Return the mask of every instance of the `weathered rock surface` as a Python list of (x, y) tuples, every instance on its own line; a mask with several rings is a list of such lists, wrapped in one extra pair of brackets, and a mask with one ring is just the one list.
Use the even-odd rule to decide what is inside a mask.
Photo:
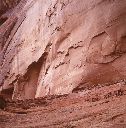
[(76, 89), (76, 93), (68, 94), (70, 95), (56, 96), (48, 96), (44, 98), (34, 99), (36, 100), (15, 101), (11, 101), (7, 102), (7, 107), (4, 109), (7, 111), (0, 111), (0, 128), (125, 128), (126, 126), (126, 81), (121, 82), (110, 85), (98, 86), (94, 89), (88, 90), (86, 91), (82, 89), (78, 90)]
[(0, 110), (0, 128), (79, 128), (126, 128), (126, 55), (126, 0), (46, 0), (0, 0), (0, 108), (4, 110)]
[(10, 89), (12, 93), (8, 96), (14, 99), (25, 99), (41, 97), (47, 95), (59, 94), (57, 95), (66, 94), (72, 92), (74, 88), (81, 86), (89, 88), (98, 84), (111, 83), (126, 78), (126, 68), (125, 64), (126, 60), (126, 12), (126, 1), (124, 0), (76, 0), (22, 0), (16, 2), (11, 10), (2, 9), (5, 6), (0, 6), (0, 9), (4, 10), (1, 15), (0, 38), (1, 46), (0, 61), (1, 65), (0, 70), (0, 80), (1, 90), (5, 91)]

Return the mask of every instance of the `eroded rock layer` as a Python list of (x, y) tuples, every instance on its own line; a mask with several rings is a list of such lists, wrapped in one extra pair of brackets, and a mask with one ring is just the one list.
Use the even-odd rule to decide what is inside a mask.
[(118, 1), (120, 0), (22, 0), (20, 1), (15, 1), (15, 4), (11, 4), (12, 8), (6, 11), (6, 3), (5, 5), (5, 9), (3, 9), (4, 6), (0, 6), (3, 11), (0, 18), (0, 61), (1, 65), (0, 70), (0, 78), (1, 92), (7, 95), (9, 89), (11, 93), (7, 96), (16, 99), (27, 99), (41, 97), (54, 94), (58, 95), (71, 93), (76, 87), (91, 88), (98, 84), (111, 83), (126, 78), (126, 53), (126, 1), (124, 0)]
[(120, 81), (120, 82), (112, 84), (113, 85), (101, 85), (103, 86), (98, 85), (95, 89), (91, 89), (86, 91), (82, 89), (76, 89), (76, 93), (68, 94), (70, 95), (56, 96), (49, 96), (42, 98), (38, 98), (33, 100), (31, 99), (23, 101), (9, 101), (8, 100), (7, 105), (3, 111), (0, 110), (0, 127), (3, 128), (57, 128), (125, 128), (126, 126), (126, 81)]

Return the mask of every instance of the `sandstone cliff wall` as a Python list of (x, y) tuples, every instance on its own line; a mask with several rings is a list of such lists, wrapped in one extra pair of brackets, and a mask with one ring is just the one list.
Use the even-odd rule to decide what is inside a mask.
[(25, 99), (41, 97), (47, 95), (58, 94), (58, 95), (70, 93), (76, 88), (80, 86), (84, 88), (92, 88), (99, 84), (111, 83), (126, 78), (126, 39), (126, 0), (53, 0), (21, 0), (18, 5), (11, 10), (6, 10), (6, 12), (2, 13), (0, 19), (0, 64), (0, 78), (1, 92), (7, 95), (10, 91), (9, 97), (16, 99)]

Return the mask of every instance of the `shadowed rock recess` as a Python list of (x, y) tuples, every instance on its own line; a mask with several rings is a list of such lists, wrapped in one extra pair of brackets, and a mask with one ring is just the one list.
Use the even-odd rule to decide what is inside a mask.
[(0, 128), (126, 128), (126, 0), (0, 0), (0, 109)]

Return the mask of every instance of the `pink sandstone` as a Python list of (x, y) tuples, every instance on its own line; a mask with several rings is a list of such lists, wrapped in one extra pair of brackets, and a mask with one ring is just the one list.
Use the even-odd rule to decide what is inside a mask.
[(0, 32), (1, 49), (0, 56), (0, 79), (1, 91), (7, 95), (10, 92), (8, 96), (14, 99), (25, 99), (41, 97), (54, 94), (59, 95), (71, 93), (73, 89), (79, 86), (83, 86), (85, 88), (89, 88), (98, 84), (112, 83), (119, 80), (126, 78), (126, 68), (125, 64), (126, 60), (126, 21), (126, 1), (124, 0), (76, 0), (21, 0), (17, 6), (14, 4), (9, 4), (13, 6), (9, 10), (0, 5), (0, 10), (4, 10), (0, 18), (3, 23), (1, 21)]

